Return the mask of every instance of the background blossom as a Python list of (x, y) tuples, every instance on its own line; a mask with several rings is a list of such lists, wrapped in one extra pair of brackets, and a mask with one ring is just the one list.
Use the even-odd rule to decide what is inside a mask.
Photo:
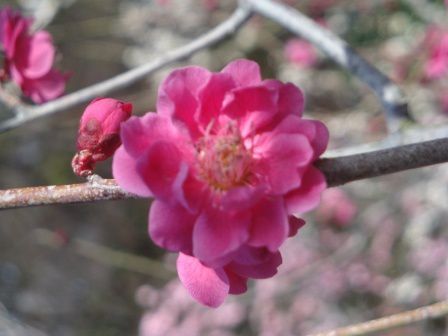
[(24, 95), (28, 97), (36, 103), (41, 103), (59, 97), (64, 91), (66, 82), (68, 77), (57, 70), (53, 69), (53, 65), (55, 56), (55, 50), (51, 36), (48, 32), (42, 30), (34, 33), (30, 33), (30, 27), (32, 23), (31, 19), (23, 17), (20, 13), (13, 11), (10, 7), (6, 7), (0, 10), (0, 43), (2, 47), (4, 62), (3, 70), (5, 76), (12, 79), (21, 89)]

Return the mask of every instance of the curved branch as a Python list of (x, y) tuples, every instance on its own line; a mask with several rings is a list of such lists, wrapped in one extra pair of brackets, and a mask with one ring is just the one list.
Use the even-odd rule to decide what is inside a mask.
[(166, 53), (154, 60), (104, 81), (90, 86), (39, 106), (32, 106), (12, 104), (6, 105), (14, 111), (16, 116), (0, 124), (0, 133), (17, 127), (29, 121), (59, 112), (89, 101), (97, 97), (105, 95), (113, 91), (126, 87), (165, 66), (180, 60), (187, 58), (198, 51), (217, 43), (238, 30), (251, 16), (251, 11), (245, 6), (240, 6), (228, 19), (210, 31), (199, 37), (182, 47)]
[[(358, 180), (365, 179), (445, 162), (448, 162), (448, 138), (419, 143), (371, 152), (334, 158), (326, 158), (318, 160), (315, 164), (324, 174), (329, 187), (331, 187)], [(86, 183), (67, 185), (20, 188), (5, 190), (0, 190), (0, 209), (6, 209), (53, 204), (64, 204), (79, 203), (106, 200), (114, 200), (138, 197), (125, 192), (116, 184), (115, 180), (105, 180), (93, 178)]]
[(365, 83), (373, 90), (380, 100), (385, 110), (388, 127), (390, 132), (395, 132), (401, 128), (403, 120), (412, 120), (408, 110), (408, 105), (405, 97), (400, 88), (376, 68), (368, 62), (361, 56), (343, 40), (329, 30), (321, 26), (311, 19), (293, 8), (270, 0), (244, 0), (253, 10), (259, 14), (276, 22), (293, 33), (298, 35), (307, 40), (319, 49), (340, 66), (356, 76)]
[(430, 319), (432, 319), (448, 315), (448, 301), (442, 301), (437, 303), (412, 310), (392, 315), (362, 323), (326, 332), (314, 334), (309, 336), (360, 336), (387, 330)]

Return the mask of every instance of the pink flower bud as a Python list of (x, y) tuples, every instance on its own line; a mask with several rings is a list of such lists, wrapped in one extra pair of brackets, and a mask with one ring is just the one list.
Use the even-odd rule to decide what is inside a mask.
[(80, 121), (80, 127), (78, 132), (77, 145), (78, 152), (73, 159), (72, 163), (72, 167), (76, 175), (83, 176), (87, 176), (91, 174), (96, 162), (105, 160), (114, 154), (115, 151), (121, 144), (119, 132), (121, 123), (129, 118), (132, 112), (132, 104), (109, 98), (97, 98), (88, 105), (83, 114)]

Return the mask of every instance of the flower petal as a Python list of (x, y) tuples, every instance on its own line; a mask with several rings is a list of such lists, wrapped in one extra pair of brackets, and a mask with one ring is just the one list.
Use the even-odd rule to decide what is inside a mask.
[(233, 119), (239, 119), (241, 135), (245, 137), (256, 132), (260, 128), (269, 124), (276, 114), (276, 107), (278, 96), (278, 92), (262, 85), (240, 88), (234, 90), (227, 95), (223, 108), (222, 113)]
[(253, 209), (253, 215), (248, 244), (255, 247), (267, 247), (269, 250), (274, 251), (279, 250), (278, 249), (288, 236), (289, 230), (289, 226), (288, 219), (284, 203), (282, 197), (277, 197), (270, 199), (265, 199), (258, 203)]
[(280, 195), (300, 186), (301, 181), (298, 171), (298, 168), (308, 165), (313, 157), (313, 150), (307, 138), (300, 134), (277, 134), (273, 132), (262, 134), (259, 139), (254, 148), (254, 153), (261, 157), (260, 162), (260, 167), (264, 169), (269, 181), (272, 194)]
[(256, 62), (243, 59), (239, 59), (232, 62), (227, 65), (221, 72), (222, 73), (230, 74), (238, 86), (249, 86), (256, 85), (261, 82), (261, 77), (259, 65)]
[(194, 256), (205, 262), (212, 264), (219, 259), (238, 248), (241, 244), (247, 240), (248, 236), (248, 231), (250, 223), (250, 214), (247, 212), (236, 212), (238, 213), (223, 212), (211, 207), (204, 210), (195, 224), (193, 234), (193, 248)]
[(35, 79), (45, 76), (51, 69), (53, 64), (55, 52), (51, 36), (48, 32), (40, 31), (24, 40), (25, 44), (20, 51), (21, 57), (18, 58), (16, 63), (18, 67), (22, 69), (24, 76), (30, 79)]
[(178, 192), (182, 190), (180, 187), (185, 180), (188, 174), (188, 166), (183, 160), (182, 154), (174, 144), (164, 141), (158, 141), (150, 146), (150, 148), (138, 159), (136, 169), (154, 196), (166, 202), (180, 201), (184, 199), (184, 195)]
[(200, 135), (200, 130), (194, 118), (197, 114), (200, 106), (199, 94), (210, 79), (212, 73), (202, 67), (190, 66), (173, 71), (164, 81), (160, 86), (159, 91), (157, 105), (157, 113), (160, 115), (170, 117), (181, 122), (189, 131), (192, 137), (194, 138)]
[(326, 189), (326, 183), (324, 175), (315, 167), (311, 166), (307, 170), (304, 174), (302, 179), (302, 183), (300, 187), (294, 190), (287, 194), (286, 199), (287, 210), (289, 214), (300, 214), (308, 211), (313, 209), (319, 204), (321, 192)]
[(229, 281), (223, 269), (213, 269), (205, 266), (196, 258), (180, 253), (177, 260), (177, 269), (180, 280), (194, 299), (207, 306), (215, 308), (223, 303), (229, 292)]
[(236, 295), (245, 293), (247, 290), (247, 277), (244, 277), (232, 271), (230, 267), (224, 267), (225, 271), (228, 278), (230, 287), (229, 290), (229, 294), (231, 294)]
[(329, 138), (329, 133), (327, 128), (322, 122), (315, 120), (310, 120), (298, 118), (298, 117), (293, 115), (289, 115), (283, 119), (275, 129), (274, 132), (280, 133), (295, 134), (301, 134), (305, 135), (308, 139), (314, 151), (314, 159), (318, 158), (325, 150), (328, 144)]
[(289, 231), (288, 236), (291, 237), (297, 234), (298, 230), (306, 224), (306, 223), (303, 219), (293, 216), (289, 216)]
[(235, 84), (230, 75), (218, 73), (217, 74), (213, 74), (209, 77), (208, 81), (198, 94), (198, 98), (200, 106), (195, 115), (194, 118), (202, 132), (205, 133), (210, 123), (214, 120), (216, 120), (221, 110), (225, 96), (229, 91), (235, 87)]
[(69, 76), (61, 73), (56, 70), (50, 70), (47, 74), (42, 77), (34, 79), (29, 79), (24, 77), (19, 79), (19, 83), (25, 95), (31, 99), (34, 103), (40, 104), (44, 102), (52, 100), (60, 96), (64, 93), (66, 82)]
[(190, 254), (192, 253), (192, 242), (193, 226), (197, 217), (191, 214), (182, 207), (178, 205), (170, 205), (161, 201), (155, 200), (151, 206), (149, 214), (149, 234), (152, 240), (159, 246), (167, 249), (170, 251), (179, 251)]
[(265, 186), (261, 185), (254, 186), (248, 185), (247, 186), (243, 186), (232, 188), (228, 190), (223, 194), (219, 200), (221, 206), (224, 210), (233, 211), (239, 211), (247, 209), (251, 207), (257, 203), (261, 198), (264, 194), (265, 190)]
[(136, 160), (127, 153), (123, 146), (120, 146), (115, 153), (113, 159), (112, 167), (113, 175), (120, 187), (126, 191), (143, 197), (151, 197), (152, 194), (140, 175), (137, 171), (136, 164)]
[(233, 271), (241, 276), (251, 278), (258, 279), (262, 279), (269, 278), (273, 276), (277, 273), (277, 268), (281, 265), (282, 261), (281, 255), (278, 251), (270, 254), (268, 258), (264, 261), (258, 264), (250, 265), (239, 264), (233, 261), (229, 266)]
[(169, 118), (158, 115), (158, 114), (149, 112), (142, 117), (132, 116), (125, 122), (121, 124), (121, 140), (128, 153), (132, 156), (137, 158), (143, 154), (153, 143), (161, 140), (175, 143), (179, 145), (189, 141), (183, 137), (187, 135), (176, 127)]

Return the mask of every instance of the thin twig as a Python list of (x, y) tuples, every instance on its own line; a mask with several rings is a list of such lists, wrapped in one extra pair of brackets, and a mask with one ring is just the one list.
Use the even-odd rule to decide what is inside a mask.
[(276, 22), (293, 33), (298, 35), (307, 40), (319, 49), (340, 66), (356, 76), (365, 83), (373, 90), (380, 100), (385, 110), (388, 127), (391, 133), (398, 131), (402, 126), (404, 120), (412, 120), (408, 110), (408, 105), (404, 95), (400, 88), (376, 68), (368, 62), (361, 56), (343, 40), (329, 30), (321, 26), (311, 19), (293, 8), (270, 0), (244, 0), (255, 12)]
[(432, 319), (444, 316), (448, 314), (448, 301), (442, 301), (437, 303), (412, 310), (370, 321), (326, 332), (310, 335), (313, 336), (359, 336), (387, 330), (430, 319)]
[(29, 121), (63, 111), (97, 97), (106, 95), (113, 91), (126, 87), (163, 67), (167, 65), (187, 58), (200, 50), (213, 45), (234, 33), (250, 18), (251, 13), (247, 6), (240, 6), (228, 19), (213, 29), (184, 46), (166, 53), (152, 61), (135, 68), (116, 76), (102, 82), (98, 83), (39, 106), (29, 106), (25, 105), (13, 106), (9, 106), (16, 115), (16, 116), (0, 124), (0, 133), (17, 127)]
[[(325, 158), (317, 161), (316, 166), (324, 173), (329, 187), (335, 186), (358, 180), (365, 179), (445, 162), (448, 162), (448, 138), (419, 143), (371, 152), (334, 158)], [(106, 180), (92, 179), (87, 183), (67, 185), (34, 187), (0, 190), (0, 209), (6, 209), (53, 204), (66, 204), (90, 202), (104, 200), (115, 200), (138, 197), (125, 192), (116, 184), (115, 180)]]
[(166, 264), (149, 258), (114, 249), (86, 240), (78, 238), (71, 240), (62, 239), (58, 234), (46, 229), (39, 228), (34, 231), (34, 235), (38, 243), (51, 248), (68, 248), (80, 255), (96, 262), (104, 265), (138, 273), (165, 281), (171, 279), (175, 273), (172, 269), (167, 268)]

